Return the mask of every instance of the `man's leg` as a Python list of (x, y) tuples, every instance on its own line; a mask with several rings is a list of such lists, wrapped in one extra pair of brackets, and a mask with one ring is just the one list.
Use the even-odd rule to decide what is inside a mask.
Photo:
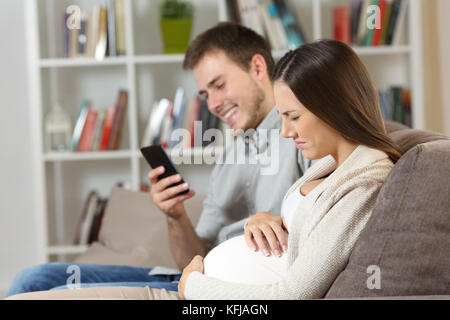
[[(169, 291), (178, 291), (178, 286), (180, 275), (177, 276), (178, 279), (169, 276), (165, 279), (159, 279), (164, 281), (137, 282), (114, 282), (92, 283), (82, 283), (76, 288), (81, 288), (104, 287), (149, 287), (155, 289), (165, 289)], [(49, 290), (64, 290), (72, 288), (68, 285), (61, 286), (55, 287)]]
[(135, 300), (180, 300), (180, 297), (177, 292), (165, 290), (166, 289), (155, 289), (147, 287), (93, 287), (91, 288), (56, 290), (24, 293), (10, 296), (6, 300), (54, 300), (79, 299), (83, 300), (102, 299), (117, 299), (124, 300), (128, 299)]
[[(20, 293), (35, 291), (49, 290), (55, 287), (67, 285), (67, 281), (74, 271), (69, 268), (75, 264), (65, 263), (47, 263), (28, 268), (20, 272), (14, 279), (7, 296)], [(164, 283), (179, 279), (179, 276), (151, 275), (147, 275), (151, 268), (142, 268), (127, 266), (97, 265), (88, 264), (76, 264), (80, 268), (80, 282), (85, 284), (94, 283), (120, 283), (122, 284), (130, 282), (156, 282)]]

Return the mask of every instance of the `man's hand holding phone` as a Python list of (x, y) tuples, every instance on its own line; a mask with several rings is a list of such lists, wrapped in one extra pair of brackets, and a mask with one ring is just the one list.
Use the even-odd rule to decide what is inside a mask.
[[(183, 180), (179, 173), (160, 179), (158, 178), (164, 174), (165, 170), (164, 166), (159, 166), (149, 172), (148, 177), (151, 184), (150, 193), (155, 204), (169, 217), (176, 219), (185, 213), (183, 202), (195, 195), (195, 191), (189, 188), (187, 181), (174, 186), (171, 186)], [(183, 194), (187, 189), (189, 192)]]

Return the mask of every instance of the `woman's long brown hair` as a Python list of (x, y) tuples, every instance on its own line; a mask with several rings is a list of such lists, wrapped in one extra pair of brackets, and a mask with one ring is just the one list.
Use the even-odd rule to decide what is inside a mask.
[(301, 103), (310, 111), (323, 121), (340, 133), (348, 140), (386, 152), (394, 163), (402, 156), (400, 149), (387, 135), (380, 108), (378, 94), (367, 70), (360, 58), (350, 47), (341, 42), (333, 40), (321, 40), (303, 45), (296, 49), (285, 54), (277, 64), (272, 77), (272, 81), (282, 81), (287, 84)]

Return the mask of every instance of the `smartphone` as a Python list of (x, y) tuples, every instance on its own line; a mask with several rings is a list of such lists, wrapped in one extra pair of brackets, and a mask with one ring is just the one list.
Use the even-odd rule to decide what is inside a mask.
[[(142, 154), (151, 167), (153, 169), (163, 165), (166, 171), (157, 178), (162, 179), (179, 173), (178, 172), (174, 165), (161, 145), (151, 145), (153, 146), (144, 147), (140, 149)], [(180, 181), (176, 182), (168, 187), (168, 188), (184, 183), (183, 179)], [(189, 192), (189, 189), (183, 191), (178, 194), (179, 195), (185, 194)]]

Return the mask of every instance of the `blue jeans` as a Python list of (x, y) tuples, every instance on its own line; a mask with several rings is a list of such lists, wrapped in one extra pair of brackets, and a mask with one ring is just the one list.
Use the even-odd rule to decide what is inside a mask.
[[(173, 291), (178, 291), (178, 284), (181, 274), (171, 275), (149, 275), (150, 268), (143, 268), (127, 266), (104, 265), (84, 264), (56, 263), (46, 263), (27, 268), (17, 274), (6, 296), (27, 292), (57, 289), (64, 289), (68, 288), (67, 283), (73, 272), (67, 267), (75, 265), (79, 267), (80, 282), (79, 287), (83, 288), (87, 287), (102, 286), (130, 286), (143, 287), (147, 286), (159, 289), (163, 288)], [(70, 280), (70, 284), (75, 283)]]

